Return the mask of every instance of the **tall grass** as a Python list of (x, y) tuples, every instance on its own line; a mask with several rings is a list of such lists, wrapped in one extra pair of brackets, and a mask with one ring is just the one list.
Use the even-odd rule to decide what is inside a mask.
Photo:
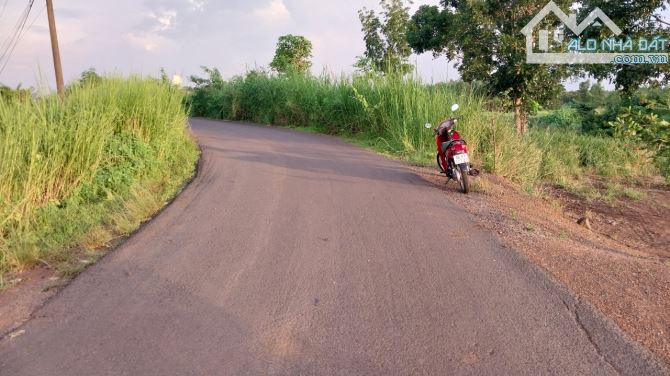
[(326, 133), (359, 136), (378, 149), (415, 161), (430, 163), (435, 162), (435, 147), (432, 133), (422, 127), (427, 122), (436, 123), (449, 115), (449, 109), (452, 103), (460, 103), (458, 128), (468, 142), (473, 157), (483, 169), (505, 177), (531, 191), (545, 181), (561, 183), (578, 178), (588, 173), (610, 176), (638, 177), (655, 173), (646, 153), (614, 139), (583, 135), (571, 129), (554, 130), (537, 128), (526, 135), (517, 135), (512, 118), (505, 113), (485, 111), (486, 98), (471, 86), (463, 83), (427, 85), (417, 78), (362, 76), (334, 78), (330, 76), (275, 76), (260, 72), (251, 72), (228, 81), (212, 81), (195, 89), (189, 98), (193, 115), (232, 120), (243, 120), (269, 124), (315, 127)]
[[(4, 272), (20, 269), (38, 262), (55, 263), (68, 259), (67, 248), (83, 244), (91, 246), (92, 234), (105, 234), (97, 238), (108, 239), (113, 232), (127, 232), (176, 191), (186, 178), (192, 174), (197, 148), (186, 130), (187, 115), (183, 105), (184, 92), (156, 80), (136, 78), (108, 78), (94, 85), (72, 87), (63, 101), (54, 96), (40, 98), (0, 99), (0, 277)], [(148, 202), (155, 202), (142, 210), (128, 214), (128, 208), (141, 206)]]

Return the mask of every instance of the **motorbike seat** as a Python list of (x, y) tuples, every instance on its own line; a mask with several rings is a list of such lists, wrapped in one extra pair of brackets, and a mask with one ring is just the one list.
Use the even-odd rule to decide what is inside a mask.
[(458, 140), (453, 140), (447, 141), (442, 143), (441, 148), (443, 154), (446, 153), (447, 149), (454, 143), (460, 142), (466, 145), (468, 144), (463, 140), (461, 139), (456, 139)]

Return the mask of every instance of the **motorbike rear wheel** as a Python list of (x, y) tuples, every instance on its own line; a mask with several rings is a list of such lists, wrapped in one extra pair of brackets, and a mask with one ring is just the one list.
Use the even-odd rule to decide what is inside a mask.
[(462, 164), (458, 166), (457, 165), (458, 172), (460, 176), (459, 177), (458, 181), (464, 194), (468, 194), (470, 190), (470, 184), (469, 179), (468, 168), (467, 164)]

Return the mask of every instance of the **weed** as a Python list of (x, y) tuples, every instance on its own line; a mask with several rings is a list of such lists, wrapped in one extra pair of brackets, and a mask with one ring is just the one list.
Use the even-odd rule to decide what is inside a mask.
[[(0, 98), (0, 274), (25, 268), (40, 262), (56, 267), (69, 264), (78, 247), (90, 249), (107, 243), (114, 233), (128, 233), (165, 202), (193, 172), (198, 149), (186, 130), (187, 115), (183, 104), (184, 92), (158, 80), (133, 77), (128, 79), (106, 78), (94, 85), (73, 86), (63, 101), (55, 96), (23, 99)], [(115, 225), (114, 218), (125, 217), (123, 225)]]
[(509, 214), (510, 214), (510, 218), (514, 221), (518, 221), (519, 219), (519, 215), (517, 211), (515, 210), (511, 210)]
[(627, 187), (623, 189), (622, 194), (623, 196), (632, 200), (641, 200), (645, 197), (644, 193), (640, 191), (633, 188)]
[(78, 242), (84, 249), (91, 250), (97, 249), (106, 246), (113, 239), (113, 235), (109, 229), (101, 225), (99, 225), (92, 228), (80, 238)]

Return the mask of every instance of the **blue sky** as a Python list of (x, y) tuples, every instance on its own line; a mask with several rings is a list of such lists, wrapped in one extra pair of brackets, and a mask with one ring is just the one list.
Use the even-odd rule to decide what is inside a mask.
[[(242, 73), (255, 66), (267, 66), (272, 58), (277, 39), (281, 35), (290, 33), (304, 35), (314, 43), (314, 72), (319, 73), (325, 68), (332, 72), (351, 72), (356, 56), (361, 55), (364, 47), (357, 12), (361, 7), (378, 8), (378, 0), (218, 0), (117, 0), (111, 1), (77, 0), (54, 0), (65, 78), (69, 80), (76, 78), (85, 68), (94, 67), (100, 72), (127, 74), (131, 72), (156, 75), (162, 66), (170, 74), (190, 75), (199, 73), (199, 65), (216, 66), (228, 77)], [(0, 75), (0, 82), (14, 87), (20, 83), (26, 86), (36, 86), (41, 82), (53, 87), (53, 71), (47, 22), (44, 1), (37, 0), (28, 22), (29, 27), (21, 39), (6, 69)], [(417, 63), (420, 74), (428, 81), (440, 81), (459, 78), (451, 63), (442, 58), (436, 60), (429, 54), (411, 57)], [(28, 0), (0, 0), (0, 46), (4, 43)], [(424, 4), (437, 4), (439, 0), (414, 1), (413, 10)]]

